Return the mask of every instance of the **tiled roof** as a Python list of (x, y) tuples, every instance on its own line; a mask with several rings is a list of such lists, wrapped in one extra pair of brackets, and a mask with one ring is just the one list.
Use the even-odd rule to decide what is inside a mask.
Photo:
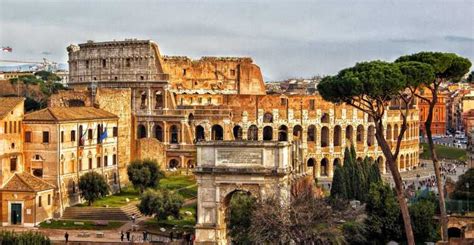
[(15, 173), (13, 177), (7, 182), (1, 190), (12, 191), (21, 191), (36, 192), (53, 189), (55, 188), (54, 186), (41, 179), (30, 174), (26, 172), (21, 172), (23, 173)]
[(41, 110), (29, 113), (24, 115), (24, 121), (53, 121), (55, 122), (64, 121), (89, 120), (94, 119), (115, 119), (118, 117), (111, 113), (104, 110), (93, 107), (50, 107)]
[(24, 100), (24, 98), (22, 97), (0, 97), (0, 119), (4, 118), (6, 115), (8, 113), (13, 110), (15, 106), (16, 106)]

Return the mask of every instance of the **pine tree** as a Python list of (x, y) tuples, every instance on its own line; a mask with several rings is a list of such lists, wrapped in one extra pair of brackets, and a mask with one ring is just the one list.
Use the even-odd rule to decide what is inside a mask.
[(330, 196), (331, 195), (332, 198), (336, 198), (347, 199), (347, 195), (346, 184), (344, 177), (345, 177), (345, 168), (338, 165), (337, 164), (334, 173)]

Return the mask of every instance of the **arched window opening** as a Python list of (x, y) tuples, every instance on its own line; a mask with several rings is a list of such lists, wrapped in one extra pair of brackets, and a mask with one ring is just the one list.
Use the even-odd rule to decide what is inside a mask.
[(171, 169), (176, 169), (180, 167), (179, 165), (179, 161), (175, 159), (171, 159), (169, 162), (168, 168)]
[(398, 137), (399, 133), (398, 125), (396, 124), (395, 124), (393, 132), (393, 140), (394, 140), (396, 141)]
[(174, 125), (173, 124), (170, 128), (170, 143), (174, 144), (178, 144), (179, 142), (179, 131), (178, 126)]
[(273, 130), (271, 126), (266, 126), (265, 128), (264, 126), (263, 133), (263, 140), (269, 141), (272, 140), (273, 136)]
[(329, 123), (329, 114), (327, 113), (323, 113), (322, 117), (321, 118), (321, 123)]
[(307, 137), (307, 141), (310, 142), (315, 142), (316, 140), (316, 127), (314, 125), (310, 125), (308, 128)]
[(377, 160), (377, 165), (381, 174), (384, 174), (385, 173), (384, 168), (384, 160), (382, 156), (379, 156)]
[(269, 112), (266, 112), (263, 117), (263, 122), (266, 123), (273, 123), (273, 114)]
[(334, 129), (333, 136), (333, 142), (334, 140), (333, 145), (336, 146), (341, 146), (341, 126), (337, 125)]
[(251, 125), (248, 130), (248, 136), (247, 134), (248, 140), (250, 140), (254, 141), (258, 140), (258, 129), (256, 125)]
[(212, 140), (223, 140), (223, 128), (219, 125), (213, 125), (211, 129), (211, 134)]
[(388, 124), (386, 130), (386, 138), (387, 140), (391, 140), (392, 138), (392, 129), (390, 124)]
[(163, 140), (163, 130), (161, 126), (159, 125), (155, 125), (155, 137), (158, 141), (162, 142)]
[(197, 125), (195, 129), (196, 133), (195, 131), (196, 137), (196, 142), (203, 141), (205, 141), (205, 131), (204, 127), (201, 126), (201, 125)]
[(141, 104), (140, 102), (140, 107), (141, 109), (145, 109), (147, 104), (146, 102), (147, 100), (147, 96), (146, 91), (142, 91), (140, 96)]
[(233, 131), (234, 139), (237, 140), (242, 140), (242, 127), (238, 126), (240, 125), (235, 125), (237, 126), (234, 126)]
[(141, 123), (138, 127), (138, 137), (139, 139), (146, 138), (147, 136), (146, 127), (143, 125)]
[(341, 167), (342, 166), (341, 161), (339, 158), (335, 158), (333, 162), (333, 164), (334, 168), (339, 167)]
[(364, 129), (363, 125), (359, 125), (357, 128), (357, 143), (363, 143), (364, 139)]
[(156, 91), (155, 94), (155, 109), (161, 109), (163, 106), (163, 96), (161, 91)]
[(329, 145), (329, 128), (325, 126), (321, 129), (321, 147), (328, 147)]
[(373, 125), (369, 126), (368, 130), (367, 141), (367, 145), (369, 146), (373, 146), (375, 141), (375, 129)]
[(307, 166), (310, 167), (314, 167), (315, 163), (315, 160), (313, 158), (309, 158), (307, 162)]
[(83, 133), (83, 127), (81, 124), (79, 127), (79, 135), (78, 133), (79, 137), (79, 146), (83, 146), (84, 144), (84, 137), (85, 137)]
[(293, 140), (296, 141), (301, 141), (302, 139), (303, 130), (301, 126), (299, 125), (297, 125), (293, 127)]
[(348, 139), (352, 144), (353, 140), (353, 127), (350, 125), (346, 127), (346, 139)]
[(284, 125), (283, 125), (279, 127), (278, 132), (278, 141), (287, 141), (288, 139), (288, 128)]
[(320, 175), (323, 176), (328, 176), (328, 160), (327, 158), (323, 158), (321, 161), (320, 171)]

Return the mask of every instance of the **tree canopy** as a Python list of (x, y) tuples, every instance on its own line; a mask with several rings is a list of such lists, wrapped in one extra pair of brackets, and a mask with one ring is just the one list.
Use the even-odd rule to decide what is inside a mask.
[(81, 197), (88, 201), (89, 207), (93, 202), (99, 198), (106, 196), (109, 192), (109, 187), (104, 177), (98, 173), (94, 172), (88, 172), (81, 176), (79, 180), (79, 189), (81, 192)]
[(169, 218), (167, 216), (172, 216), (179, 219), (179, 211), (182, 206), (184, 202), (182, 197), (178, 194), (169, 191), (165, 189), (154, 190), (150, 189), (142, 194), (141, 200), (138, 206), (140, 212), (146, 215), (155, 215), (156, 218), (160, 220)]
[(135, 188), (139, 189), (140, 192), (142, 192), (147, 188), (154, 188), (158, 186), (160, 179), (164, 177), (164, 173), (161, 171), (157, 162), (153, 160), (147, 159), (142, 160), (138, 160), (132, 161), (130, 165), (127, 168), (127, 172), (129, 179), (132, 183)]

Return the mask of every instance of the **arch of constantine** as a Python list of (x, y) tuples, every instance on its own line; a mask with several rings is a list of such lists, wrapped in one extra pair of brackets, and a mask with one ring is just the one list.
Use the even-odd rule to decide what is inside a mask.
[(271, 196), (277, 197), (281, 200), (289, 200), (291, 193), (291, 185), (297, 179), (304, 176), (304, 173), (298, 172), (299, 166), (303, 164), (294, 153), (291, 144), (286, 142), (240, 141), (212, 141), (197, 143), (197, 166), (194, 172), (196, 176), (198, 185), (198, 198), (196, 234), (196, 244), (228, 244), (227, 231), (227, 217), (229, 201), (234, 193), (238, 191), (244, 191), (257, 198), (265, 198)]

